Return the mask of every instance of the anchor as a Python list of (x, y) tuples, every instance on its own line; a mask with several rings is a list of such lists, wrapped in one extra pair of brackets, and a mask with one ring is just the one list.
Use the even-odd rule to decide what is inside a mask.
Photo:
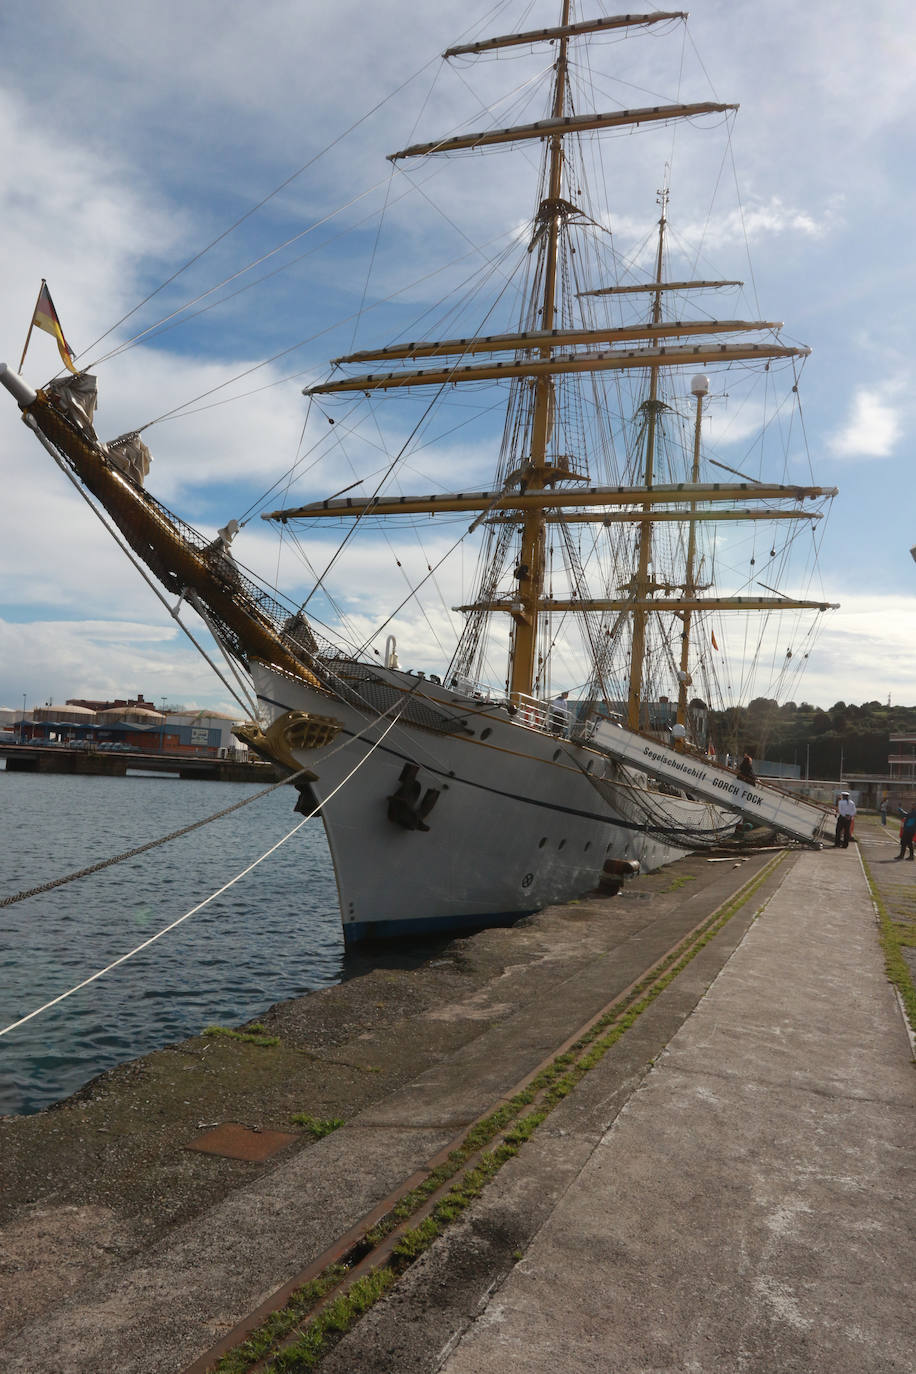
[(390, 821), (408, 830), (429, 831), (429, 826), (425, 824), (425, 820), (432, 810), (440, 794), (438, 789), (427, 789), (421, 800), (422, 784), (416, 779), (420, 767), (415, 764), (405, 764), (400, 773), (398, 786), (394, 793), (387, 798), (387, 814)]

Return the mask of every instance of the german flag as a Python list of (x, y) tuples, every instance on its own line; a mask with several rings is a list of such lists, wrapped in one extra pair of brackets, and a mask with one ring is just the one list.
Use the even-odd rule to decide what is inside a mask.
[(65, 366), (73, 373), (79, 371), (73, 362), (72, 351), (65, 339), (60, 322), (45, 281), (43, 279), (32, 321), (32, 327), (36, 327), (53, 336), (56, 340), (61, 358)]

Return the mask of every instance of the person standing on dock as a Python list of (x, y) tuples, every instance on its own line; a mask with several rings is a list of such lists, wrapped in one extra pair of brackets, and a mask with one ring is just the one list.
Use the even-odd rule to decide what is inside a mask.
[(914, 860), (914, 839), (916, 839), (916, 803), (910, 807), (909, 812), (904, 812), (902, 808), (898, 807), (899, 814), (904, 818), (900, 831), (900, 852), (895, 858), (895, 862), (903, 859), (908, 848), (907, 860)]
[(837, 817), (835, 840), (835, 847), (848, 847), (854, 818), (856, 813), (856, 805), (851, 799), (848, 791), (842, 791), (836, 807)]
[(879, 811), (882, 825), (886, 826), (887, 822), (888, 798), (886, 793), (882, 798), (879, 804)]

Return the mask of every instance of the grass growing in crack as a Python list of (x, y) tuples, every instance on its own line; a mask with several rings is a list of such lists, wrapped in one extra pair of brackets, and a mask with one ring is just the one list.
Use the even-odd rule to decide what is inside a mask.
[(296, 1113), (290, 1118), (292, 1123), (302, 1127), (310, 1133), (316, 1140), (320, 1139), (338, 1129), (345, 1123), (339, 1118), (322, 1119), (303, 1113)]
[(220, 1037), (235, 1041), (247, 1043), (262, 1047), (273, 1047), (280, 1043), (279, 1037), (268, 1035), (261, 1024), (253, 1023), (248, 1031), (236, 1031), (229, 1028), (217, 1025), (207, 1026), (201, 1034), (208, 1037)]
[(885, 968), (888, 978), (898, 991), (911, 1029), (916, 1033), (916, 990), (911, 972), (902, 952), (902, 947), (913, 945), (912, 933), (908, 926), (904, 937), (899, 932), (899, 925), (889, 912), (866, 860), (860, 851), (860, 857), (878, 917), (879, 935), (885, 959)]
[(299, 1322), (306, 1320), (316, 1304), (345, 1276), (345, 1270), (340, 1267), (328, 1268), (320, 1278), (296, 1290), (283, 1310), (274, 1314), (243, 1343), (214, 1364), (212, 1374), (244, 1374), (254, 1364), (268, 1356), (271, 1350), (294, 1329)]
[(664, 891), (667, 892), (672, 892), (677, 890), (684, 886), (691, 881), (695, 881), (696, 875), (688, 874), (676, 876)]
[[(612, 1009), (595, 1023), (571, 1050), (560, 1055), (541, 1071), (524, 1090), (495, 1112), (474, 1126), (457, 1149), (415, 1189), (405, 1196), (397, 1205), (366, 1237), (375, 1246), (401, 1222), (410, 1216), (475, 1154), (498, 1135), (502, 1134), (504, 1143), (494, 1154), (502, 1160), (511, 1156), (553, 1109), (603, 1057), (672, 981), (715, 936), (735, 913), (748, 902), (773, 870), (768, 867), (744, 893), (720, 910), (706, 930), (668, 958), (661, 969), (649, 975), (633, 990), (636, 996), (645, 989), (645, 996), (627, 1008)], [(535, 1112), (519, 1119), (519, 1113), (541, 1093), (545, 1099)]]
[[(712, 915), (704, 930), (686, 939), (630, 992), (637, 1000), (626, 1007), (612, 1008), (583, 1034), (570, 1051), (557, 1056), (515, 1097), (471, 1128), (458, 1148), (416, 1188), (406, 1195), (364, 1238), (372, 1248), (417, 1211), (477, 1154), (477, 1162), (434, 1205), (429, 1215), (399, 1237), (389, 1263), (358, 1281), (311, 1318), (301, 1315), (301, 1306), (288, 1316), (286, 1309), (269, 1320), (276, 1326), (272, 1345), (299, 1325), (304, 1326), (301, 1337), (283, 1348), (264, 1368), (272, 1374), (296, 1374), (313, 1369), (328, 1350), (362, 1316), (468, 1207), (590, 1069), (594, 1067), (674, 979), (752, 897), (783, 860), (782, 855), (728, 904)], [(272, 1347), (269, 1341), (260, 1354), (239, 1365), (217, 1364), (214, 1374), (243, 1374)], [(325, 1294), (341, 1280), (337, 1277), (323, 1288)], [(501, 1141), (489, 1152), (484, 1147), (501, 1136)], [(538, 1098), (542, 1099), (534, 1110), (521, 1114)]]
[[(490, 1157), (505, 1162), (531, 1135), (552, 1110), (601, 1059), (635, 1022), (639, 1016), (755, 893), (773, 870), (769, 867), (749, 889), (721, 910), (707, 929), (684, 950), (674, 952), (665, 963), (665, 972), (650, 974), (634, 990), (634, 995), (647, 988), (641, 1000), (626, 1009), (611, 1009), (575, 1044), (574, 1049), (559, 1056), (533, 1079), (530, 1085), (496, 1112), (475, 1125), (460, 1148), (451, 1153), (447, 1162), (431, 1173), (424, 1183), (403, 1198), (391, 1214), (380, 1222), (366, 1239), (377, 1245), (398, 1223), (414, 1213), (431, 1194), (439, 1189), (483, 1145), (502, 1133), (504, 1144)], [(542, 1106), (535, 1112), (516, 1120), (520, 1111), (541, 1093), (545, 1094)]]
[(396, 1272), (385, 1266), (356, 1281), (347, 1292), (332, 1300), (303, 1331), (300, 1337), (290, 1343), (267, 1364), (266, 1369), (275, 1374), (299, 1374), (314, 1369), (329, 1347), (338, 1341), (355, 1322), (380, 1299), (396, 1280)]

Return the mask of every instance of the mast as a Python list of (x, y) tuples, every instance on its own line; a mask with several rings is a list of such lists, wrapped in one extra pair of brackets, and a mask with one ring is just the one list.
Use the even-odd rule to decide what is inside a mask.
[[(472, 529), (481, 524), (516, 527), (514, 586), (498, 594), (495, 587), (506, 544), (472, 604), (455, 608), (467, 613), (504, 613), (511, 621), (507, 690), (512, 698), (531, 695), (539, 681), (539, 623), (557, 611), (612, 613), (633, 625), (626, 701), (629, 726), (639, 730), (650, 617), (672, 611), (683, 625), (682, 655), (689, 654), (690, 615), (701, 609), (767, 610), (826, 606), (784, 598), (699, 598), (696, 580), (697, 526), (708, 520), (804, 519), (804, 499), (835, 494), (831, 489), (777, 487), (764, 483), (700, 484), (696, 456), (692, 482), (657, 483), (655, 479), (660, 415), (667, 408), (661, 398), (661, 370), (804, 357), (809, 349), (779, 342), (779, 324), (757, 320), (665, 320), (664, 293), (738, 286), (741, 282), (663, 280), (669, 186), (659, 191), (660, 215), (652, 281), (576, 292), (576, 297), (649, 292), (652, 304), (645, 323), (596, 326), (567, 318), (559, 303), (566, 272), (560, 237), (569, 222), (583, 213), (569, 200), (566, 139), (588, 131), (609, 131), (736, 110), (736, 105), (705, 102), (586, 113), (573, 108), (569, 43), (588, 33), (686, 18), (681, 11), (570, 23), (572, 0), (563, 0), (559, 27), (499, 37), (447, 51), (446, 57), (550, 41), (556, 53), (549, 113), (541, 121), (420, 142), (389, 155), (391, 161), (539, 141), (545, 148), (540, 197), (528, 250), (537, 253), (534, 287), (526, 315), (514, 332), (409, 341), (355, 352), (333, 360), (334, 367), (381, 364), (382, 370), (360, 374), (342, 370), (303, 389), (308, 396), (387, 393), (410, 388), (457, 388), (495, 381), (515, 383), (525, 413), (512, 468), (501, 489), (425, 496), (378, 494), (368, 499), (336, 498), (263, 514), (262, 519), (279, 520), (476, 511)], [(638, 487), (597, 487), (553, 450), (557, 389), (563, 380), (587, 382), (591, 375), (638, 370), (649, 384), (643, 403), (642, 470)], [(572, 597), (545, 596), (548, 527), (563, 522), (634, 523), (638, 528), (634, 574), (618, 594), (596, 599), (583, 595), (578, 575)], [(652, 571), (654, 525), (667, 520), (687, 523), (688, 567), (674, 582), (659, 581)], [(794, 510), (779, 511), (759, 505), (726, 511), (708, 507), (742, 500), (794, 500)], [(747, 336), (763, 329), (772, 337), (758, 343)]]
[[(527, 511), (523, 521), (517, 570), (520, 610), (513, 616), (514, 628), (510, 650), (509, 673), (509, 699), (531, 694), (535, 677), (539, 605), (544, 585), (545, 534), (544, 507)], [(559, 132), (550, 137), (548, 194), (538, 210), (538, 222), (546, 223), (547, 239), (541, 327), (545, 332), (554, 329), (557, 265), (560, 223), (564, 207), (560, 198), (563, 163), (563, 138)], [(534, 407), (531, 431), (530, 455), (521, 477), (521, 490), (536, 492), (545, 488), (545, 467), (553, 397), (553, 378), (549, 374), (537, 377), (534, 386)], [(563, 32), (558, 44), (552, 117), (557, 120), (562, 117), (566, 93), (568, 36)], [(569, 26), (570, 0), (563, 0), (561, 26)], [(542, 347), (540, 357), (550, 359), (550, 348)]]
[[(549, 115), (541, 121), (418, 143), (389, 156), (393, 160), (539, 141), (543, 146), (523, 317), (515, 332), (396, 344), (335, 359), (333, 365), (430, 359), (430, 365), (357, 375), (342, 373), (304, 390), (308, 396), (513, 381), (504, 436), (503, 484), (497, 490), (421, 496), (377, 495), (364, 500), (343, 496), (261, 515), (268, 520), (475, 512), (470, 531), (481, 525), (504, 526), (489, 548), (497, 550), (471, 604), (455, 608), (468, 613), (502, 613), (511, 620), (508, 683), (510, 698), (529, 696), (540, 683), (539, 626), (554, 613), (614, 615), (600, 627), (609, 640), (626, 618), (633, 624), (626, 711), (630, 729), (639, 730), (650, 617), (671, 612), (682, 624), (678, 722), (686, 718), (691, 617), (700, 611), (828, 609), (828, 603), (782, 597), (699, 597), (696, 533), (701, 522), (776, 519), (817, 521), (821, 514), (804, 510), (804, 500), (835, 495), (835, 489), (755, 482), (699, 483), (699, 442), (704, 391), (697, 395), (692, 481), (657, 483), (661, 369), (805, 357), (810, 350), (778, 342), (779, 323), (750, 320), (665, 320), (663, 292), (717, 288), (739, 282), (663, 281), (669, 186), (657, 192), (661, 209), (653, 281), (574, 292), (576, 244), (560, 243), (571, 222), (604, 228), (566, 197), (577, 196), (574, 152), (567, 156), (565, 140), (590, 131), (605, 133), (734, 110), (738, 106), (709, 102), (583, 113), (576, 109), (574, 41), (584, 35), (687, 18), (681, 11), (570, 22), (573, 0), (562, 0), (560, 26), (449, 49), (445, 57), (551, 42), (556, 45)], [(332, 696), (337, 690), (322, 665), (322, 648), (300, 613), (292, 615), (241, 571), (231, 556), (225, 529), (214, 542), (183, 525), (148, 494), (119, 453), (120, 440), (102, 444), (79, 400), (50, 387), (36, 394), (0, 367), (0, 381), (14, 393), (29, 427), (111, 515), (127, 542), (168, 591), (199, 609), (229, 656), (247, 667), (258, 661)], [(607, 373), (638, 371), (645, 387), (641, 484), (591, 487), (588, 472), (575, 466), (558, 438), (587, 432), (574, 406), (562, 412), (556, 398), (562, 379), (569, 378), (575, 404)], [(570, 593), (555, 597), (547, 575), (547, 527), (571, 523), (633, 524), (636, 529), (636, 566), (626, 584), (596, 599), (584, 594), (584, 567), (569, 541)], [(566, 299), (650, 291), (652, 306), (644, 323), (591, 328), (563, 307)], [(687, 523), (686, 570), (662, 580), (653, 564), (654, 526), (663, 522)], [(593, 402), (599, 439), (612, 440), (603, 404)], [(509, 545), (518, 553), (512, 589), (503, 582)], [(731, 338), (761, 330), (775, 336), (764, 342)], [(792, 510), (766, 508), (765, 501), (793, 501)]]
[[(640, 703), (645, 653), (647, 615), (644, 609), (633, 608), (630, 669), (627, 705), (627, 723), (630, 730), (637, 731), (640, 724)], [(658, 400), (658, 366), (653, 364), (650, 368), (650, 383), (648, 400), (643, 403), (647, 421), (644, 476), (646, 488), (653, 485), (656, 425), (660, 404)], [(638, 554), (636, 574), (632, 589), (637, 607), (648, 599), (648, 570), (651, 559), (652, 525), (648, 518), (640, 525), (637, 542)], [(657, 283), (663, 281), (663, 253), (668, 191), (667, 186), (659, 192), (661, 208), (658, 237), (655, 277)], [(661, 320), (661, 291), (654, 291), (651, 323), (657, 328)], [(645, 509), (648, 516), (652, 509), (647, 502)]]
[[(642, 370), (650, 367), (691, 363), (696, 365), (807, 356), (811, 350), (804, 346), (743, 342), (733, 343), (713, 343), (701, 345), (657, 345), (649, 349), (638, 348), (573, 351), (567, 354), (540, 356), (493, 361), (482, 365), (461, 363), (411, 371), (396, 371), (343, 377), (304, 388), (306, 396), (377, 391), (423, 385), (452, 385), (488, 380), (507, 380), (518, 377), (554, 376), (579, 372), (600, 372), (610, 370)], [(712, 321), (705, 332), (716, 333), (717, 325)]]
[[(24, 421), (57, 461), (64, 460), (81, 484), (107, 512), (134, 552), (166, 590), (193, 605), (227, 652), (246, 667), (258, 660), (323, 691), (323, 685), (306, 663), (316, 646), (308, 626), (291, 627), (288, 611), (237, 566), (227, 550), (232, 535), (210, 542), (176, 517), (142, 488), (135, 474), (126, 472), (118, 456), (118, 440), (106, 445), (98, 439), (90, 418), (95, 406), (94, 377), (79, 373), (74, 382), (92, 383), (90, 401), (84, 388), (69, 415), (62, 407), (70, 383), (65, 381), (35, 392), (16, 374), (0, 363), (0, 383), (15, 397)], [(289, 633), (297, 627), (301, 638)]]
[[(557, 358), (555, 334), (566, 335), (566, 342), (593, 343), (592, 331), (554, 330), (557, 313), (559, 244), (562, 224), (577, 208), (563, 198), (564, 138), (589, 130), (610, 130), (733, 110), (734, 106), (708, 102), (583, 113), (571, 111), (568, 92), (568, 48), (570, 40), (603, 31), (646, 26), (687, 17), (683, 11), (620, 15), (571, 24), (571, 0), (563, 0), (559, 27), (506, 35), (447, 50), (445, 57), (548, 42), (557, 44), (550, 117), (528, 124), (489, 129), (413, 145), (389, 155), (390, 161), (537, 139), (546, 143), (545, 193), (537, 210), (533, 240), (541, 257), (540, 328), (525, 338), (495, 340), (497, 346), (519, 348), (514, 360), (471, 366), (461, 362), (437, 369), (342, 378), (306, 389), (309, 395), (357, 389), (371, 391), (414, 385), (430, 385), (516, 377), (528, 379), (531, 401), (528, 449), (514, 475), (521, 497), (541, 494), (558, 479), (558, 469), (547, 462), (554, 415), (555, 378), (563, 373), (645, 365), (645, 353), (657, 358), (670, 352), (667, 347), (631, 352), (581, 352)], [(519, 592), (512, 600), (513, 631), (510, 649), (508, 684), (510, 696), (531, 695), (537, 673), (538, 614), (545, 579), (546, 515), (541, 502), (534, 502), (522, 515), (516, 578)], [(433, 356), (447, 350), (445, 345), (423, 344), (398, 356)], [(656, 295), (655, 324), (662, 318)], [(719, 345), (731, 352), (737, 346)]]
[[(692, 612), (686, 608), (682, 613), (681, 651), (678, 684), (678, 699), (676, 723), (686, 727), (688, 687), (690, 683), (689, 666), (691, 623)], [(691, 389), (696, 399), (692, 478), (694, 485), (699, 481), (700, 447), (703, 399), (709, 388), (708, 379), (703, 375), (696, 375), (691, 382)], [(689, 528), (684, 590), (685, 598), (689, 599), (695, 592), (696, 523), (691, 522)], [(683, 737), (676, 743), (683, 749)], [(695, 511), (695, 503), (691, 503), (691, 511)]]
[[(563, 519), (590, 519), (603, 522), (616, 518), (606, 507), (675, 505), (681, 501), (719, 503), (748, 499), (801, 501), (836, 496), (837, 488), (745, 481), (729, 483), (678, 483), (656, 484), (651, 491), (641, 486), (595, 486), (571, 490), (544, 489), (520, 493), (495, 490), (419, 496), (399, 495), (359, 498), (343, 496), (263, 513), (261, 519), (283, 523), (297, 519), (359, 517), (370, 515), (464, 512), (495, 513), (505, 511), (524, 512), (531, 508), (602, 507), (599, 512), (589, 515), (570, 510)], [(779, 518), (780, 512), (763, 509), (708, 516), (699, 511), (692, 516), (682, 510), (661, 513), (652, 519), (753, 518)], [(788, 518), (817, 518), (816, 513), (800, 510), (782, 513)], [(622, 518), (645, 520), (644, 514)]]
[[(459, 357), (438, 367), (341, 377), (305, 389), (307, 395), (519, 378), (531, 389), (527, 449), (513, 475), (520, 530), (516, 568), (517, 593), (511, 600), (512, 631), (509, 654), (508, 686), (510, 697), (531, 695), (537, 678), (539, 615), (543, 608), (548, 514), (541, 496), (551, 493), (561, 471), (547, 460), (553, 427), (556, 378), (563, 374), (649, 366), (652, 383), (646, 481), (651, 482), (658, 366), (671, 355), (701, 363), (713, 351), (722, 358), (761, 353), (770, 357), (773, 344), (666, 345), (658, 290), (650, 327), (605, 331), (557, 327), (560, 235), (564, 222), (577, 208), (563, 198), (564, 139), (583, 131), (629, 127), (731, 110), (735, 106), (706, 102), (583, 114), (569, 110), (569, 40), (607, 29), (622, 29), (687, 18), (683, 12), (632, 14), (571, 24), (571, 0), (563, 0), (559, 27), (506, 36), (447, 51), (445, 57), (547, 41), (557, 44), (550, 117), (531, 124), (485, 130), (413, 145), (389, 155), (390, 161), (537, 139), (546, 144), (545, 182), (530, 248), (537, 247), (541, 260), (539, 328), (530, 323), (526, 332), (472, 340), (427, 341), (353, 355), (337, 362), (439, 358), (450, 352)], [(645, 602), (652, 527), (646, 519), (641, 540), (641, 566), (635, 590), (637, 602)], [(474, 365), (463, 361), (468, 354), (513, 350), (514, 357)], [(594, 344), (640, 340), (650, 341), (650, 348), (596, 350)], [(699, 322), (670, 326), (673, 336), (696, 334)], [(644, 653), (646, 613), (638, 613), (639, 659)], [(721, 333), (746, 329), (749, 322), (723, 322)], [(582, 347), (561, 357), (556, 350), (577, 345)], [(661, 282), (661, 241), (655, 281)], [(372, 512), (382, 514), (384, 502), (372, 502)], [(634, 687), (638, 699), (640, 674)], [(751, 329), (769, 326), (754, 322)]]

